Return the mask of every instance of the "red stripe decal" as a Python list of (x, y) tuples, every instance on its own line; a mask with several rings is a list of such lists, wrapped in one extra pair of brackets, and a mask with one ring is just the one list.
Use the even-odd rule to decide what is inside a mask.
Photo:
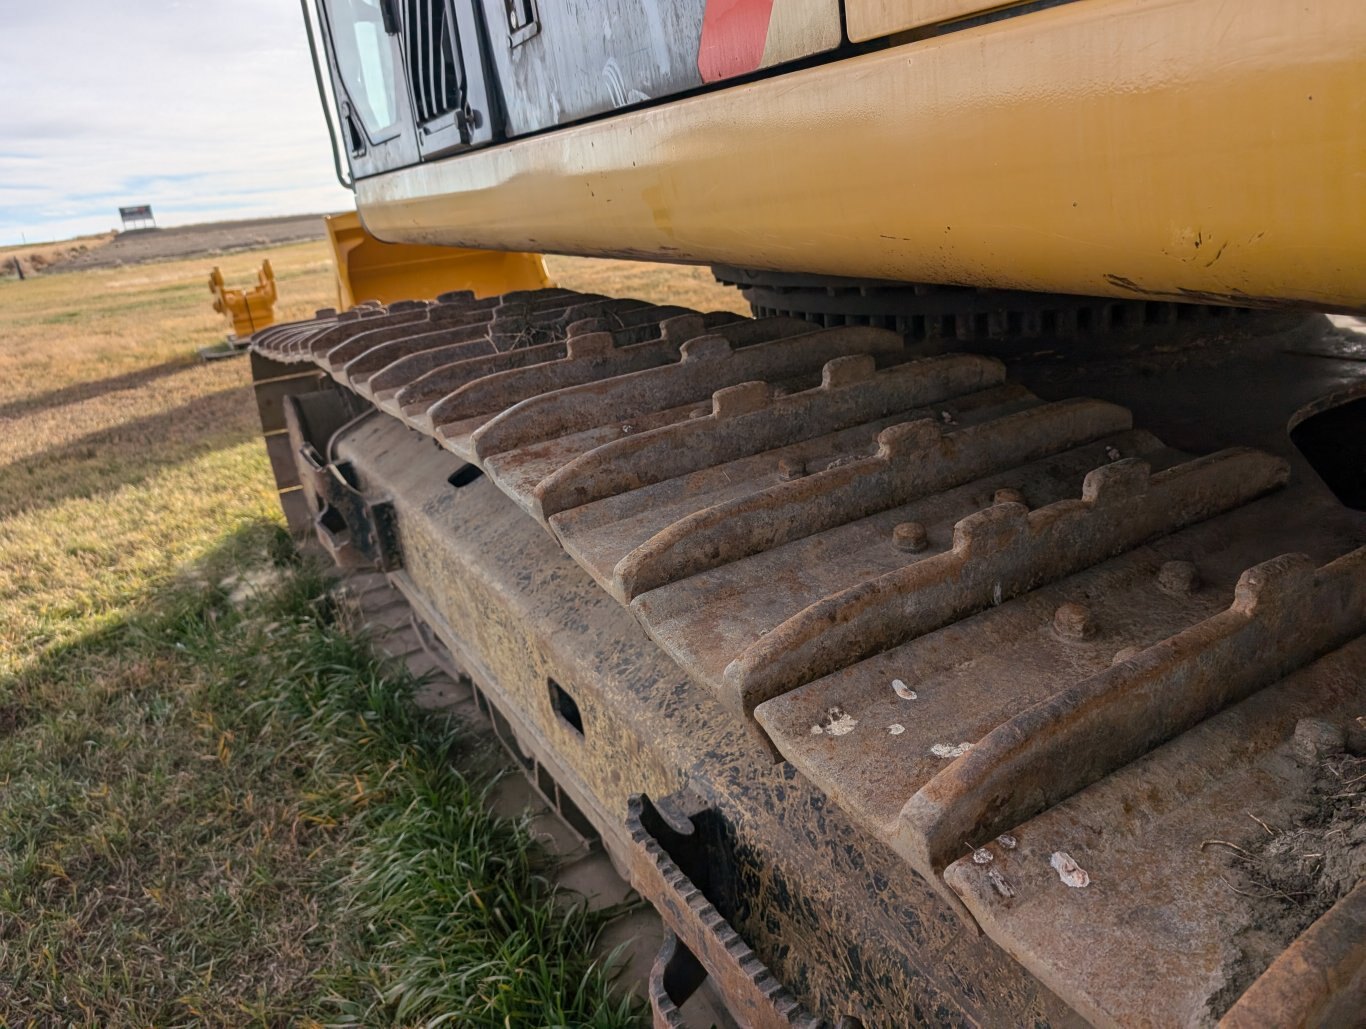
[(697, 64), (704, 82), (712, 82), (756, 70), (760, 65), (765, 47), (774, 0), (708, 0), (704, 14)]

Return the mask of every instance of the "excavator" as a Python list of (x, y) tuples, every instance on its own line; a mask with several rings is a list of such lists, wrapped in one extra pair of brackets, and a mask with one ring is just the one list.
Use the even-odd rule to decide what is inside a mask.
[[(689, 998), (706, 988), (739, 1026), (1342, 1026), (1366, 1024), (1366, 325), (1366, 11), (1351, 0), (301, 0), (337, 171), (357, 209), (331, 221), (339, 306), (251, 336), (256, 398), (285, 517), (345, 566), (381, 572), (406, 599), (444, 662), (465, 677), (546, 797), (620, 869), (669, 929), (647, 986), (655, 1026), (684, 1026)], [(708, 266), (753, 316), (557, 288), (544, 253)]]

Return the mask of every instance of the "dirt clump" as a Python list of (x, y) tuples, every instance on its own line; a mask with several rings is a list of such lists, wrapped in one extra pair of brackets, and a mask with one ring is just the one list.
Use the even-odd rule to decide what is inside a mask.
[(1308, 813), (1295, 828), (1269, 837), (1265, 846), (1245, 870), (1252, 884), (1261, 884), (1273, 897), (1298, 906), (1306, 926), (1349, 892), (1366, 874), (1366, 758), (1341, 751), (1319, 760), (1312, 801)]
[(113, 233), (99, 236), (85, 237), (69, 241), (8, 248), (0, 252), (0, 278), (28, 277), (50, 271), (66, 263), (80, 259), (104, 246), (113, 238)]
[(1288, 749), (1305, 774), (1308, 786), (1304, 806), (1289, 828), (1280, 828), (1257, 819), (1266, 832), (1248, 847), (1225, 844), (1231, 868), (1229, 887), (1245, 900), (1252, 920), (1229, 941), (1238, 954), (1228, 970), (1225, 986), (1210, 1002), (1211, 1012), (1216, 1018), (1251, 985), (1252, 981), (1302, 933), (1366, 877), (1366, 756), (1361, 749), (1361, 733), (1337, 730), (1322, 723), (1300, 724)]

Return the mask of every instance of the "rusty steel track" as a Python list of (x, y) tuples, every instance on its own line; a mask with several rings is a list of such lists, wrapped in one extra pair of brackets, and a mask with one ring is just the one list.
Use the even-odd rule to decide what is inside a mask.
[[(379, 548), (387, 501), (316, 450), (292, 477), (285, 458), (305, 446), (306, 402), (284, 398), (335, 382), (347, 416), (379, 409), (480, 471), (552, 536), (694, 682), (750, 732), (756, 754), (786, 760), (872, 838), (892, 849), (968, 924), (974, 924), (1091, 1022), (1116, 1025), (1142, 1013), (1157, 1023), (1184, 1024), (1217, 1018), (1208, 1001), (1230, 978), (1228, 944), (1248, 906), (1218, 885), (1229, 875), (1199, 844), (1246, 838), (1250, 810), (1295, 811), (1310, 773), (1286, 770), (1285, 743), (1305, 718), (1344, 725), (1366, 712), (1366, 526), (1315, 482), (1295, 455), (1235, 445), (1193, 455), (1144, 430), (1121, 403), (1064, 396), (1013, 380), (999, 357), (948, 353), (885, 329), (706, 313), (552, 289), (485, 300), (451, 293), (433, 302), (370, 307), (267, 330), (253, 337), (264, 423), (282, 442), (271, 451), (287, 497), (331, 527), (334, 551)], [(1360, 955), (1344, 957), (1338, 907), (1295, 953), (1336, 955), (1325, 1011), (1360, 986)], [(1268, 978), (1247, 995), (1289, 1006), (1284, 984)], [(385, 560), (402, 564), (402, 525)], [(705, 950), (694, 923), (673, 930)], [(1229, 1018), (1246, 1025), (1246, 1001)]]

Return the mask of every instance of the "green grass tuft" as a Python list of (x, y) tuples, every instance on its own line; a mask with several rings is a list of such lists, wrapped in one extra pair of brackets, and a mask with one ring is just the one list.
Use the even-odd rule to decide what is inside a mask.
[[(554, 892), (550, 862), (521, 821), (495, 816), (482, 803), (492, 782), (487, 751), (454, 721), (422, 714), (412, 703), (413, 677), (380, 657), (341, 617), (322, 570), (307, 562), (271, 566), (265, 555), (283, 553), (275, 525), (253, 525), (236, 534), (202, 566), (131, 617), (51, 653), (30, 671), (0, 684), (0, 708), (20, 712), (0, 745), (0, 1024), (285, 1024), (517, 1026), (639, 1025), (639, 1005), (613, 991), (612, 976), (591, 953), (613, 911), (591, 913)], [(225, 588), (244, 579), (264, 584), (237, 606)]]

